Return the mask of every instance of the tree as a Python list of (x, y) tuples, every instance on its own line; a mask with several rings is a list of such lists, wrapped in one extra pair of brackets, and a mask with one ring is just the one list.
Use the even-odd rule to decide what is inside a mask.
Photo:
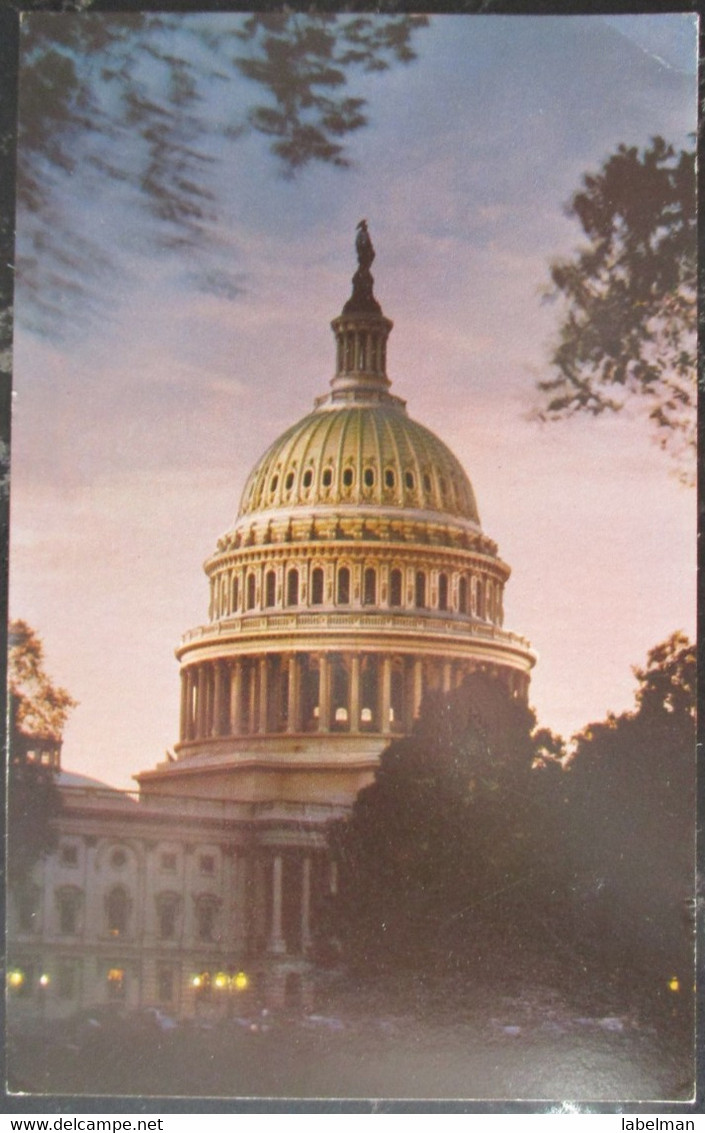
[(15, 620), (10, 624), (9, 645), (9, 690), (13, 707), (12, 716), (13, 727), (16, 733), (56, 742), (60, 741), (69, 713), (77, 704), (66, 690), (55, 685), (46, 674), (43, 643), (37, 633), (23, 620)]
[(11, 622), (9, 644), (10, 740), (9, 749), (8, 802), (8, 883), (20, 900), (28, 896), (32, 869), (37, 861), (55, 848), (56, 838), (54, 822), (62, 804), (56, 782), (63, 729), (69, 713), (76, 702), (64, 689), (54, 685), (45, 672), (43, 647), (40, 637), (24, 621)]
[(540, 417), (553, 421), (578, 413), (599, 414), (618, 411), (631, 399), (645, 404), (658, 440), (675, 460), (682, 479), (691, 480), (696, 426), (696, 246), (695, 152), (688, 150), (677, 151), (658, 136), (642, 151), (621, 144), (596, 173), (585, 174), (582, 186), (567, 205), (567, 214), (577, 218), (589, 243), (568, 259), (555, 260), (551, 267), (552, 288), (548, 296), (565, 300), (563, 320), (551, 359), (555, 375), (537, 385), (544, 396)]
[(506, 936), (509, 925), (521, 926), (523, 935), (544, 891), (550, 848), (549, 794), (554, 816), (560, 811), (544, 735), (541, 742), (546, 765), (532, 768), (537, 749), (532, 735), (533, 713), (495, 680), (476, 674), (457, 693), (427, 696), (413, 734), (392, 743), (382, 754), (374, 782), (359, 793), (350, 818), (333, 826), (330, 846), (339, 866), (339, 896), (331, 916), (331, 930), (342, 940), (346, 957), (355, 965), (369, 970), (383, 964), (425, 966), (433, 956), (434, 966), (465, 963), (484, 938)]
[[(18, 257), (18, 276), (33, 307), (35, 329), (57, 333), (68, 315), (85, 318), (102, 309), (100, 281), (118, 268), (120, 258), (98, 246), (77, 222), (70, 203), (78, 176), (84, 188), (121, 197), (149, 221), (144, 237), (149, 254), (189, 251), (194, 286), (233, 299), (242, 292), (235, 267), (219, 258), (217, 169), (224, 149), (249, 133), (263, 136), (280, 172), (291, 177), (313, 162), (343, 167), (351, 163), (347, 140), (368, 123), (366, 98), (349, 90), (355, 78), (415, 59), (412, 40), (428, 20), (422, 16), (277, 12), (257, 14), (82, 13), (61, 20), (42, 12), (27, 13), (21, 25), (21, 72), (17, 191), (24, 239)], [(245, 79), (253, 92), (247, 103), (227, 91), (236, 78)]]
[(664, 993), (666, 977), (674, 971), (690, 982), (692, 975), (692, 937), (689, 932), (688, 907), (694, 896), (696, 705), (696, 649), (681, 632), (649, 651), (646, 667), (634, 669), (637, 682), (635, 709), (588, 726), (579, 734), (567, 777), (571, 797), (569, 835), (566, 846), (576, 877), (576, 893), (582, 906), (578, 914), (578, 934), (602, 954), (609, 946), (616, 963), (623, 962), (632, 974), (640, 968), (660, 978)]

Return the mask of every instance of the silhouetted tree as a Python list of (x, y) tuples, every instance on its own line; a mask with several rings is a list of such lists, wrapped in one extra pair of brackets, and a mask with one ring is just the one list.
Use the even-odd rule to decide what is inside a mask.
[(339, 894), (331, 924), (352, 964), (372, 969), (384, 964), (422, 966), (433, 956), (434, 965), (463, 964), (487, 935), (504, 936), (514, 924), (522, 934), (530, 931), (526, 920), (538, 913), (538, 894), (548, 893), (552, 846), (550, 814), (557, 817), (560, 807), (560, 767), (543, 748), (543, 766), (534, 766), (537, 749), (532, 733), (534, 714), (497, 681), (477, 674), (453, 694), (427, 696), (417, 726), (409, 737), (393, 742), (382, 754), (374, 782), (359, 793), (349, 820), (336, 824), (331, 833), (331, 849), (339, 865)]
[(585, 174), (582, 187), (572, 198), (566, 211), (577, 218), (588, 241), (571, 259), (556, 260), (551, 267), (552, 288), (549, 296), (565, 299), (565, 313), (551, 361), (556, 375), (538, 384), (544, 396), (540, 417), (557, 420), (578, 412), (594, 414), (619, 410), (630, 397), (645, 403), (662, 447), (672, 453), (683, 480), (691, 480), (696, 421), (696, 214), (694, 150), (677, 151), (657, 136), (645, 150), (620, 145), (596, 173)]
[(649, 652), (646, 668), (636, 670), (636, 709), (590, 725), (580, 734), (566, 777), (571, 795), (570, 820), (565, 848), (574, 866), (578, 934), (582, 941), (630, 972), (642, 971), (660, 978), (664, 992), (667, 976), (673, 972), (692, 983), (692, 945), (690, 907), (695, 895), (695, 728), (696, 648), (679, 632)]
[(70, 710), (76, 703), (64, 689), (55, 685), (46, 674), (42, 642), (36, 632), (22, 620), (11, 622), (9, 641), (9, 667), (10, 728), (8, 791), (8, 883), (17, 894), (28, 885), (34, 863), (56, 846), (54, 820), (59, 812), (61, 803), (56, 781), (63, 730)]
[[(17, 267), (39, 329), (59, 331), (59, 316), (86, 317), (101, 304), (100, 281), (117, 267), (116, 257), (96, 246), (65, 202), (75, 196), (75, 183), (131, 204), (134, 216), (145, 215), (150, 222), (134, 250), (189, 252), (193, 284), (231, 299), (242, 291), (236, 268), (218, 261), (220, 204), (215, 176), (224, 146), (251, 132), (263, 135), (280, 171), (289, 176), (314, 162), (344, 167), (350, 163), (347, 140), (368, 123), (365, 95), (349, 91), (354, 78), (414, 60), (413, 37), (428, 22), (424, 16), (279, 12), (256, 14), (83, 12), (60, 18), (42, 11), (26, 13), (23, 19), (17, 191), (24, 239)], [(250, 81), (250, 100), (228, 90), (237, 76)]]

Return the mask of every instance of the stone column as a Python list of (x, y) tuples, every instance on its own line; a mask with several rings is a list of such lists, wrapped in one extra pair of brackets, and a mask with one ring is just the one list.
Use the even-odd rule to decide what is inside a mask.
[(230, 669), (230, 702), (229, 707), (230, 731), (231, 735), (240, 735), (242, 731), (242, 661), (238, 659), (232, 662)]
[(292, 654), (289, 659), (288, 696), (287, 713), (287, 732), (301, 732), (301, 668), (299, 659), (296, 654)]
[(257, 720), (256, 716), (257, 700), (257, 669), (253, 658), (248, 666), (248, 697), (249, 701), (248, 712), (248, 731), (250, 735), (257, 731)]
[(198, 667), (197, 678), (196, 719), (196, 738), (204, 738), (206, 733), (205, 731), (206, 723), (206, 678), (207, 680), (206, 666), (202, 663)]
[(271, 932), (267, 951), (278, 954), (286, 953), (286, 944), (282, 935), (283, 862), (281, 854), (276, 854), (273, 859), (272, 866), (272, 895)]
[(423, 693), (423, 661), (418, 658), (414, 660), (413, 677), (413, 718), (416, 719), (419, 714)]
[(247, 873), (249, 864), (247, 858), (242, 854), (236, 851), (233, 858), (234, 880), (233, 940), (234, 946), (238, 951), (246, 947), (251, 910), (248, 909)]
[(189, 689), (188, 670), (182, 669), (180, 675), (180, 684), (181, 688), (179, 737), (182, 742), (188, 738), (188, 695)]
[(450, 692), (452, 685), (452, 663), (448, 661), (443, 662), (442, 681), (442, 688), (443, 692)]
[(188, 707), (189, 729), (189, 738), (194, 739), (197, 733), (197, 705), (198, 689), (197, 668), (193, 666), (188, 668), (189, 686), (189, 700)]
[(383, 656), (381, 660), (380, 705), (380, 712), (381, 716), (380, 729), (383, 734), (388, 734), (391, 729), (390, 719), (391, 697), (391, 659), (387, 656)]
[(215, 733), (214, 704), (214, 688), (215, 668), (214, 663), (208, 663), (206, 670), (207, 675), (206, 728), (206, 733), (207, 737), (211, 737)]
[(407, 657), (403, 658), (402, 677), (402, 728), (405, 733), (410, 732), (413, 724), (414, 684), (413, 683), (413, 662)]
[(311, 945), (311, 927), (310, 922), (311, 900), (311, 860), (308, 855), (303, 858), (302, 867), (301, 919), (301, 943), (303, 953), (307, 952)]
[(330, 676), (330, 665), (328, 656), (322, 653), (319, 658), (319, 731), (327, 733), (330, 729), (331, 701)]
[(351, 732), (360, 732), (361, 686), (360, 680), (361, 660), (359, 653), (353, 653), (350, 659), (349, 715), (349, 724)]
[(261, 656), (259, 663), (259, 701), (258, 724), (257, 730), (264, 735), (268, 730), (268, 703), (269, 699), (268, 678), (268, 660), (267, 656)]
[(225, 676), (223, 663), (219, 661), (214, 663), (214, 685), (213, 708), (213, 722), (212, 735), (219, 736), (224, 734), (223, 720), (224, 696), (224, 678)]

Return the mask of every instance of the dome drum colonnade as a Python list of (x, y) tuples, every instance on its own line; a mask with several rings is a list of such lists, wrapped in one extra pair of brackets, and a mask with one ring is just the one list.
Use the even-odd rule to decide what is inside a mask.
[[(333, 807), (351, 806), (359, 788), (369, 781), (388, 738), (409, 732), (426, 690), (456, 688), (471, 671), (484, 670), (505, 683), (514, 696), (526, 699), (534, 657), (526, 640), (503, 629), (503, 589), (510, 572), (481, 526), (473, 489), (459, 461), (433, 433), (407, 416), (405, 401), (389, 392), (385, 349), (392, 326), (374, 296), (370, 266), (374, 254), (365, 225), (361, 223), (352, 296), (331, 325), (336, 339), (336, 369), (329, 393), (317, 399), (314, 410), (272, 443), (245, 483), (236, 522), (204, 566), (210, 581), (209, 623), (186, 634), (177, 652), (181, 665), (181, 717), (177, 759), (139, 777), (143, 791), (212, 794), (276, 806), (282, 799), (305, 810), (328, 801)], [(273, 937), (282, 915), (282, 860), (277, 853), (268, 867)], [(272, 850), (278, 834), (269, 831)]]

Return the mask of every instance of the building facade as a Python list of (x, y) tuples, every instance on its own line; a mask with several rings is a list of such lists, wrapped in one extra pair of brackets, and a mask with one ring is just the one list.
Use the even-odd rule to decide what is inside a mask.
[[(332, 324), (335, 341), (335, 376), (311, 412), (271, 444), (245, 482), (237, 518), (205, 564), (209, 590), (208, 621), (186, 633), (176, 653), (180, 664), (180, 725), (174, 757), (138, 775), (138, 797), (66, 787), (59, 853), (43, 863), (35, 941), (69, 972), (70, 934), (82, 957), (82, 998), (108, 996), (192, 1011), (216, 978), (232, 980), (247, 965), (267, 969), (269, 982), (295, 978), (315, 949), (318, 911), (337, 882), (326, 852), (326, 825), (350, 808), (360, 788), (371, 780), (379, 755), (391, 739), (410, 731), (426, 691), (455, 689), (472, 672), (487, 673), (525, 701), (534, 657), (525, 639), (503, 628), (503, 591), (510, 572), (481, 526), (473, 489), (462, 465), (442, 441), (407, 414), (405, 401), (391, 392), (385, 357), (392, 325), (375, 298), (370, 268), (374, 255), (365, 222), (360, 222), (352, 294)], [(66, 974), (66, 989), (81, 982)]]

